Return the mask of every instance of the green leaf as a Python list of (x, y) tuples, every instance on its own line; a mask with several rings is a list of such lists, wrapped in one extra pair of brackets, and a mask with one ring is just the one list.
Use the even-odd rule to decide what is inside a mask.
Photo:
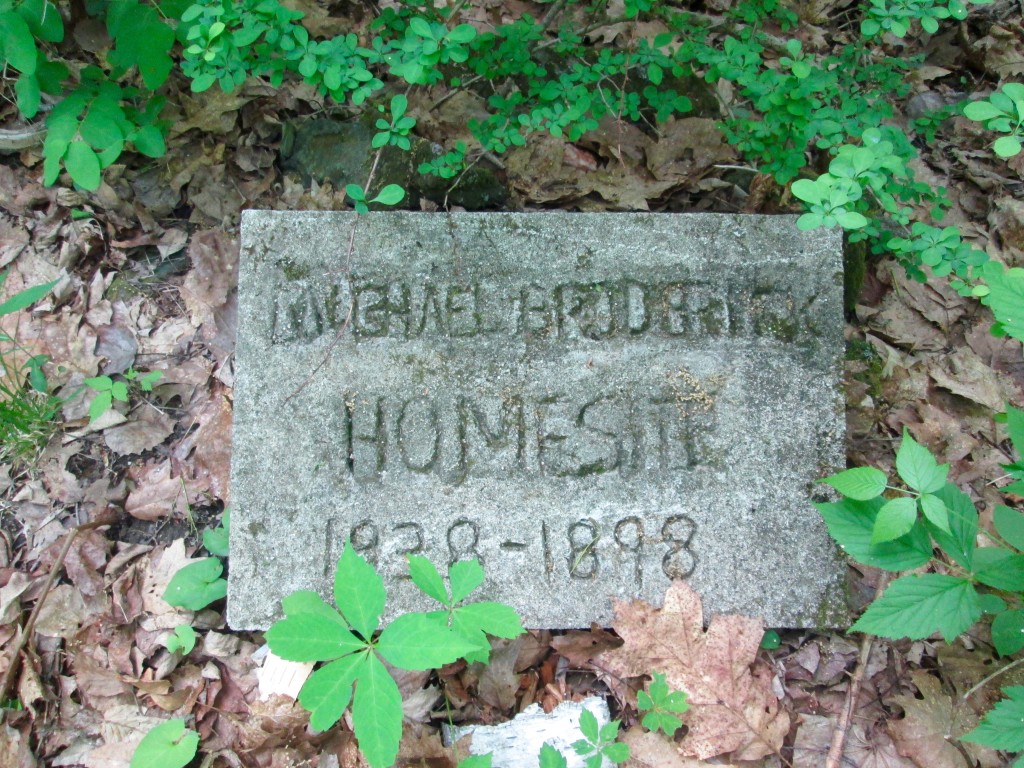
[(943, 489), (935, 494), (944, 504), (948, 512), (949, 531), (944, 531), (935, 527), (930, 528), (931, 536), (947, 555), (963, 568), (970, 570), (973, 566), (973, 557), (978, 527), (978, 515), (973, 503), (968, 496), (951, 483), (947, 483)]
[(950, 533), (949, 516), (948, 511), (943, 501), (933, 494), (923, 494), (919, 499), (920, 506), (923, 514), (926, 519), (940, 530)]
[(76, 139), (69, 144), (64, 160), (65, 167), (76, 184), (89, 191), (94, 191), (99, 188), (101, 181), (101, 166), (97, 154), (90, 148), (86, 142), (80, 139)]
[(223, 569), (220, 559), (211, 557), (200, 560), (185, 566), (177, 571), (170, 581), (162, 598), (170, 605), (191, 610), (200, 610), (226, 595), (227, 583), (221, 576)]
[(903, 536), (910, 532), (917, 520), (917, 506), (915, 498), (903, 496), (886, 501), (879, 511), (873, 528), (872, 543), (876, 544), (893, 540)]
[(459, 626), (467, 628), (472, 627), (493, 636), (508, 639), (516, 637), (525, 632), (518, 614), (511, 606), (501, 603), (484, 601), (465, 605), (453, 610), (453, 619)]
[(298, 699), (301, 705), (311, 713), (310, 726), (316, 731), (323, 732), (330, 728), (341, 718), (352, 697), (352, 687), (357, 677), (361, 676), (367, 665), (368, 659), (375, 658), (369, 653), (361, 653), (347, 656), (332, 662), (317, 670), (308, 678), (299, 693)]
[(199, 743), (199, 734), (186, 728), (184, 719), (171, 719), (155, 727), (147, 733), (137, 747), (131, 758), (130, 768), (184, 768), (195, 756)]
[(108, 411), (112, 405), (113, 399), (109, 390), (96, 394), (90, 403), (89, 410), (90, 422), (95, 421)]
[(901, 478), (913, 489), (922, 493), (933, 493), (941, 489), (945, 484), (949, 469), (949, 464), (939, 465), (928, 449), (916, 442), (907, 429), (904, 429), (904, 436), (896, 457), (896, 468)]
[(128, 393), (127, 384), (122, 381), (116, 381), (111, 384), (110, 393), (113, 399), (123, 402), (128, 402)]
[[(0, 316), (10, 314), (27, 308), (48, 294), (59, 281), (55, 281), (44, 284), (30, 287), (21, 291), (0, 304)], [(0, 281), (6, 278), (7, 271), (5, 271)]]
[(15, 92), (18, 109), (25, 118), (30, 119), (37, 115), (41, 102), (41, 92), (39, 78), (34, 74), (20, 74), (15, 83)]
[(969, 580), (941, 574), (925, 574), (901, 577), (892, 582), (879, 599), (873, 603), (850, 629), (893, 639), (907, 637), (911, 639), (924, 639), (938, 630), (948, 644), (969, 628), (982, 615), (977, 593)]
[(266, 640), (272, 652), (284, 659), (297, 662), (330, 661), (358, 651), (367, 647), (366, 642), (356, 637), (347, 629), (327, 616), (317, 613), (299, 613), (291, 615), (274, 623), (266, 632)]
[(455, 27), (446, 35), (446, 39), (450, 42), (455, 43), (468, 43), (477, 37), (477, 31), (471, 24), (460, 24)]
[(430, 25), (426, 20), (419, 16), (413, 16), (410, 20), (409, 27), (418, 37), (429, 39), (434, 39), (433, 32)]
[(845, 229), (858, 229), (867, 226), (869, 220), (864, 216), (857, 212), (847, 211), (834, 214), (839, 225)]
[(1024, 514), (1003, 505), (996, 505), (994, 512), (994, 522), (996, 530), (1004, 541), (1019, 551), (1024, 552)]
[(221, 524), (215, 528), (208, 528), (203, 533), (202, 539), (204, 547), (213, 555), (224, 557), (228, 557), (229, 545), (230, 511), (226, 509), (223, 515)]
[(358, 744), (365, 758), (372, 768), (385, 768), (392, 765), (397, 754), (402, 731), (402, 699), (397, 685), (377, 656), (370, 654), (367, 658), (356, 685), (352, 711), (353, 727)]
[(602, 751), (603, 756), (616, 764), (624, 762), (630, 758), (630, 749), (627, 744), (619, 742), (614, 742), (605, 746)]
[(1008, 698), (1000, 700), (985, 716), (977, 727), (960, 738), (960, 739), (995, 749), (1013, 752), (1024, 751), (1024, 686), (1009, 686), (1001, 690)]
[(969, 119), (977, 122), (981, 122), (1004, 116), (1004, 113), (987, 101), (981, 100), (969, 104), (964, 107), (963, 113)]
[(993, 150), (998, 157), (1007, 158), (1015, 156), (1021, 152), (1022, 148), (1021, 140), (1015, 135), (999, 137), (993, 144)]
[(164, 136), (160, 129), (153, 125), (147, 125), (139, 128), (138, 130), (131, 134), (130, 138), (138, 152), (148, 157), (155, 158), (162, 157), (166, 152), (166, 146)]
[(821, 186), (815, 181), (807, 179), (799, 179), (792, 184), (791, 189), (792, 194), (798, 198), (812, 204), (819, 204), (823, 202), (824, 196)]
[(130, 0), (122, 0), (111, 5), (107, 12), (107, 26), (111, 36), (115, 41), (115, 48), (107, 55), (111, 63), (125, 71), (136, 65), (147, 88), (153, 90), (159, 88), (166, 80), (174, 64), (169, 52), (174, 43), (174, 32), (152, 7)]
[(600, 727), (595, 715), (589, 709), (581, 709), (579, 726), (584, 738), (592, 745), (597, 745), (600, 740)]
[(824, 519), (831, 535), (848, 555), (860, 563), (896, 572), (916, 568), (930, 561), (932, 556), (932, 544), (923, 526), (915, 526), (908, 535), (889, 542), (873, 543), (872, 536), (875, 519), (885, 500), (877, 498), (864, 502), (848, 499), (835, 503), (815, 503), (816, 507)]
[(408, 559), (411, 579), (424, 594), (445, 605), (449, 604), (448, 591), (441, 576), (432, 562), (428, 559), (419, 555), (410, 555)]
[(355, 202), (365, 201), (365, 194), (362, 188), (356, 184), (348, 184), (345, 188), (345, 192), (348, 197)]
[(197, 635), (193, 627), (187, 624), (177, 626), (167, 638), (165, 642), (165, 647), (172, 653), (179, 651), (184, 655), (189, 654), (195, 647)]
[(102, 150), (114, 145), (123, 143), (124, 137), (117, 123), (109, 119), (108, 115), (102, 110), (93, 109), (89, 111), (79, 128), (82, 137), (96, 150)]
[(399, 616), (383, 630), (375, 646), (380, 655), (393, 666), (408, 670), (429, 670), (454, 662), (465, 654), (475, 651), (478, 647), (448, 627), (443, 612), (434, 612), (433, 614), (410, 613)]
[(851, 499), (865, 501), (872, 499), (882, 494), (886, 488), (887, 480), (885, 473), (877, 469), (869, 467), (859, 467), (842, 471), (820, 481), (834, 487), (838, 492)]
[(404, 188), (397, 184), (388, 184), (380, 190), (380, 192), (369, 202), (375, 202), (384, 205), (395, 205), (401, 202), (404, 198), (406, 194)]
[(474, 559), (455, 562), (449, 569), (449, 580), (451, 588), (451, 594), (452, 604), (460, 602), (483, 583), (485, 576), (483, 569), (479, 562)]
[(351, 627), (364, 639), (369, 640), (378, 626), (385, 605), (386, 595), (383, 581), (372, 566), (352, 548), (350, 541), (346, 541), (345, 547), (338, 563), (334, 583), (334, 596), (337, 607)]
[(25, 20), (15, 12), (7, 11), (0, 14), (0, 41), (3, 45), (2, 54), (8, 63), (22, 73), (31, 75), (35, 72), (37, 63), (37, 50), (31, 30)]
[(568, 763), (565, 757), (555, 747), (548, 743), (544, 743), (541, 748), (539, 755), (539, 768), (567, 768)]
[(1024, 455), (1024, 409), (1018, 409), (1008, 404), (1006, 412), (1007, 419), (1006, 424), (1007, 430), (1014, 448), (1019, 457)]
[(1024, 556), (1000, 547), (986, 547), (975, 550), (973, 575), (978, 581), (1000, 590), (1016, 592), (1024, 591)]
[(669, 738), (673, 737), (675, 732), (682, 724), (681, 720), (674, 715), (685, 713), (689, 708), (686, 692), (670, 690), (664, 674), (653, 671), (653, 679), (648, 688), (648, 692), (638, 691), (638, 709), (646, 713), (642, 721), (643, 726), (651, 731), (662, 730)]
[(1024, 610), (1017, 609), (1003, 612), (995, 616), (991, 627), (992, 641), (999, 655), (1008, 656), (1024, 648)]
[(49, 0), (24, 0), (17, 6), (17, 11), (27, 23), (34, 36), (44, 41), (53, 43), (62, 42), (64, 38), (64, 28), (59, 10)]
[(300, 590), (294, 592), (282, 599), (282, 607), (286, 616), (294, 616), (300, 614), (316, 614), (329, 619), (346, 630), (350, 629), (345, 619), (316, 592), (312, 590)]

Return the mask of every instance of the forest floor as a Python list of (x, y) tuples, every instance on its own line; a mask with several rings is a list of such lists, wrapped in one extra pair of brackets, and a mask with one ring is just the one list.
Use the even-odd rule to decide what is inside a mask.
[[(0, 729), (0, 768), (42, 765), (122, 768), (146, 731), (170, 716), (192, 718), (204, 766), (360, 766), (348, 726), (313, 735), (304, 709), (261, 677), (262, 637), (226, 627), (223, 600), (197, 613), (171, 607), (161, 598), (172, 573), (201, 552), (201, 536), (229, 506), (239, 212), (243, 209), (322, 210), (345, 208), (343, 192), (282, 172), (279, 151), (283, 125), (326, 113), (314, 91), (296, 83), (277, 89), (252, 81), (235, 93), (190, 94), (183, 77), (170, 80), (168, 155), (154, 162), (138, 157), (108, 170), (96, 194), (42, 185), (39, 147), (0, 157), (0, 266), (11, 269), (3, 294), (58, 279), (57, 288), (30, 312), (3, 317), (2, 328), (33, 353), (49, 356), (48, 380), (67, 401), (46, 448), (29, 466), (0, 466), (0, 673), (10, 665), (29, 611), (44, 600), (9, 698), (21, 703)], [(983, 623), (948, 646), (939, 640), (893, 642), (836, 632), (782, 631), (780, 647), (730, 659), (737, 706), (762, 701), (761, 719), (741, 738), (703, 722), (717, 764), (806, 768), (824, 764), (856, 679), (843, 756), (832, 765), (854, 768), (961, 768), (1006, 765), (1004, 755), (954, 739), (974, 726), (1007, 684), (1024, 684), (1024, 666), (988, 680), (1002, 666)], [(1009, 403), (1024, 407), (1024, 359), (1020, 341), (990, 336), (990, 312), (937, 280), (914, 283), (891, 260), (873, 260), (846, 328), (847, 453), (851, 465), (893, 470), (894, 447), (905, 428), (951, 467), (950, 478), (977, 501), (983, 524), (988, 526), (1012, 452), (993, 416)], [(771, 180), (747, 168), (715, 128), (715, 114), (672, 119), (659, 134), (611, 119), (576, 142), (540, 135), (504, 156), (499, 174), (512, 193), (505, 210), (798, 212)], [(441, 721), (501, 723), (536, 701), (545, 709), (594, 694), (607, 696), (634, 754), (629, 765), (694, 766), (705, 764), (644, 733), (637, 723), (635, 689), (597, 659), (627, 641), (638, 654), (644, 644), (626, 616), (614, 633), (604, 628), (539, 631), (497, 645), (490, 666), (462, 665), (399, 677), (407, 714), (400, 765), (454, 766), (458, 755), (439, 740)], [(1024, 153), (1008, 162), (995, 158), (977, 124), (952, 116), (922, 150), (918, 177), (949, 189), (953, 206), (949, 219), (971, 242), (1009, 265), (1024, 265)], [(1024, 74), (1020, 13), (991, 24), (979, 7), (968, 20), (907, 45), (926, 59), (895, 121), (903, 126), (923, 105), (948, 104), (985, 87), (980, 78)], [(90, 422), (85, 377), (161, 371), (156, 386)], [(472, 104), (456, 98), (429, 112), (440, 91), (410, 105), (420, 136), (447, 144), (464, 136)], [(844, 38), (841, 3), (799, 31), (817, 46)], [(301, 2), (321, 35), (369, 22), (330, 16), (327, 3)], [(881, 572), (851, 568), (851, 592), (856, 609), (874, 597)], [(164, 647), (168, 631), (184, 623), (196, 627), (201, 642), (185, 657)], [(538, 12), (530, 3), (515, 0), (489, 6), (480, 24)], [(111, 524), (81, 531), (63, 555), (72, 528), (105, 515)], [(674, 615), (679, 632), (695, 632), (693, 614)], [(15, 109), (1, 105), (0, 124), (15, 124)]]

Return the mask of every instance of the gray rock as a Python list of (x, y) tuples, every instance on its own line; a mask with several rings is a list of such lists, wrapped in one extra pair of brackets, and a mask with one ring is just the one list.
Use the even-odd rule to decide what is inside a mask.
[[(235, 394), (229, 620), (234, 628), (264, 628), (280, 615), (280, 598), (303, 587), (327, 593), (346, 537), (381, 570), (389, 589), (388, 615), (432, 606), (406, 578), (406, 553), (422, 553), (442, 566), (455, 559), (478, 557), (488, 575), (477, 597), (512, 603), (531, 627), (568, 627), (610, 622), (615, 598), (659, 602), (672, 578), (686, 578), (703, 597), (706, 612), (761, 615), (770, 626), (835, 626), (846, 622), (842, 564), (810, 499), (815, 480), (844, 466), (844, 414), (838, 387), (843, 347), (841, 233), (799, 232), (792, 217), (550, 213), (537, 214), (295, 213), (248, 211), (243, 215)], [(345, 255), (354, 224), (354, 252)]]

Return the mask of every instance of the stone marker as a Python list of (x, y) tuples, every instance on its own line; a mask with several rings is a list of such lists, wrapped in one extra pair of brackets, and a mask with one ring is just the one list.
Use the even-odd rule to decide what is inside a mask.
[(514, 604), (530, 627), (571, 627), (611, 621), (613, 599), (641, 598), (658, 605), (671, 578), (687, 579), (702, 596), (707, 613), (737, 612), (764, 617), (769, 626), (830, 626), (844, 623), (843, 566), (810, 499), (814, 480), (843, 467), (844, 417), (838, 386), (843, 348), (841, 234), (797, 231), (792, 217), (643, 214), (372, 213), (357, 219), (351, 260), (346, 257), (355, 214), (246, 211), (243, 216), (234, 420), (229, 620), (235, 629), (267, 627), (280, 613), (280, 598), (300, 588), (318, 588), (327, 596), (345, 538), (377, 566), (389, 587), (389, 615), (432, 607), (407, 581), (406, 553), (422, 553), (440, 565), (476, 556), (487, 570), (480, 597)]

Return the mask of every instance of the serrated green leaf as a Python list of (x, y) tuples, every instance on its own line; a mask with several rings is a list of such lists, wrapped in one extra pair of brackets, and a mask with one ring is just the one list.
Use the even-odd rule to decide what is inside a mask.
[(330, 661), (358, 651), (367, 647), (366, 642), (358, 638), (347, 629), (325, 614), (312, 613), (294, 613), (274, 623), (266, 632), (266, 640), (272, 652), (284, 659), (297, 662)]
[(539, 755), (539, 768), (567, 768), (567, 759), (554, 747), (548, 743), (544, 743), (541, 748)]
[(948, 511), (943, 501), (935, 495), (926, 493), (921, 496), (918, 500), (924, 517), (933, 525), (941, 531), (950, 532), (949, 515)]
[(584, 738), (588, 741), (590, 745), (595, 745), (599, 742), (600, 736), (600, 727), (596, 717), (589, 709), (581, 709), (579, 726)]
[(949, 468), (948, 464), (939, 465), (928, 449), (918, 443), (911, 435), (908, 430), (904, 428), (904, 436), (896, 457), (896, 468), (900, 476), (909, 487), (921, 493), (933, 493), (941, 489), (945, 485)]
[(465, 605), (455, 609), (452, 614), (454, 623), (463, 628), (473, 628), (492, 636), (509, 639), (519, 636), (525, 632), (520, 618), (515, 609), (508, 605), (494, 602), (484, 601)]
[(861, 501), (866, 501), (881, 495), (886, 488), (887, 480), (885, 473), (875, 468), (869, 467), (859, 467), (846, 470), (825, 478), (821, 482), (826, 483), (848, 498)]
[(917, 521), (917, 504), (915, 499), (903, 496), (886, 501), (878, 512), (872, 532), (872, 543), (877, 544), (894, 540), (908, 534)]
[(368, 659), (375, 658), (370, 653), (361, 653), (347, 656), (332, 662), (315, 671), (306, 681), (299, 693), (298, 699), (301, 705), (311, 713), (310, 726), (316, 731), (323, 732), (330, 728), (341, 718), (352, 697), (352, 687), (357, 678), (361, 676), (367, 664)]
[[(54, 281), (44, 284), (30, 287), (21, 291), (0, 304), (0, 316), (2, 316), (26, 309), (38, 301), (51, 291), (58, 281)], [(3, 273), (3, 279), (6, 279), (7, 271)]]
[(973, 575), (978, 581), (1000, 590), (1016, 592), (1024, 591), (1024, 556), (1000, 547), (985, 547), (975, 549)]
[(353, 727), (358, 744), (365, 758), (372, 768), (386, 768), (394, 763), (402, 733), (402, 699), (397, 684), (377, 657), (371, 654), (367, 658), (356, 685), (352, 711)]
[(1004, 505), (996, 505), (994, 512), (994, 522), (996, 530), (1004, 541), (1019, 551), (1024, 552), (1024, 514), (1019, 512)]
[(195, 756), (199, 743), (199, 734), (186, 728), (184, 719), (171, 719), (155, 727), (147, 733), (137, 747), (131, 759), (130, 768), (184, 768)]
[(128, 402), (129, 396), (127, 385), (124, 381), (115, 381), (111, 384), (110, 393), (113, 398), (121, 402)]
[(410, 613), (399, 616), (383, 630), (375, 646), (382, 657), (395, 667), (410, 670), (425, 670), (434, 669), (453, 662), (476, 649), (476, 645), (468, 641), (465, 637), (449, 628), (442, 612), (428, 613)]
[(74, 182), (86, 190), (93, 191), (99, 188), (101, 181), (101, 164), (98, 156), (86, 142), (79, 138), (69, 143), (64, 160), (64, 165)]
[(907, 637), (911, 639), (923, 639), (939, 631), (948, 644), (967, 629), (982, 615), (978, 596), (972, 584), (965, 579), (941, 574), (924, 574), (901, 577), (892, 582), (879, 599), (872, 603), (851, 629), (893, 639)]
[(602, 752), (603, 756), (616, 764), (624, 762), (630, 758), (630, 749), (627, 744), (619, 742), (615, 742), (605, 746)]
[(916, 568), (930, 561), (932, 556), (932, 546), (924, 527), (915, 526), (908, 535), (896, 540), (882, 543), (872, 543), (872, 535), (875, 519), (885, 500), (878, 498), (863, 502), (850, 499), (845, 499), (837, 503), (816, 503), (815, 506), (824, 518), (830, 534), (847, 554), (855, 560), (870, 566), (896, 572)]
[(337, 607), (351, 627), (363, 638), (369, 640), (378, 626), (386, 602), (386, 593), (383, 581), (372, 566), (352, 548), (350, 540), (346, 542), (343, 552), (338, 562), (334, 583), (334, 596)]
[(89, 411), (90, 422), (95, 421), (108, 411), (112, 406), (113, 399), (109, 389), (108, 391), (98, 392), (90, 402)]
[(999, 613), (994, 618), (991, 629), (993, 643), (998, 653), (1002, 656), (1011, 655), (1024, 648), (1024, 610), (1017, 609)]
[(485, 576), (483, 569), (479, 562), (475, 559), (458, 561), (449, 567), (449, 579), (451, 590), (451, 598), (453, 604), (460, 602), (483, 583)]
[(292, 616), (304, 613), (320, 615), (333, 621), (343, 628), (350, 629), (346, 621), (335, 608), (326, 603), (318, 593), (312, 590), (298, 590), (282, 599), (282, 608), (286, 616)]
[(413, 582), (424, 594), (445, 605), (449, 604), (448, 592), (443, 580), (435, 565), (428, 559), (419, 555), (408, 556), (410, 576)]
[(948, 514), (949, 532), (934, 527), (930, 528), (931, 536), (947, 555), (962, 567), (968, 570), (972, 569), (978, 526), (978, 515), (973, 503), (968, 496), (951, 483), (947, 483), (945, 487), (934, 495), (944, 503)]
[(960, 738), (960, 739), (996, 749), (1014, 752), (1024, 751), (1024, 686), (1009, 686), (1001, 690), (1008, 698), (1000, 700), (985, 716), (977, 727)]
[[(171, 579), (162, 598), (170, 605), (191, 610), (201, 610), (213, 602), (226, 596), (227, 582), (221, 576), (223, 567), (219, 558), (203, 558), (187, 565), (177, 571)], [(99, 397), (106, 393), (100, 393)]]

